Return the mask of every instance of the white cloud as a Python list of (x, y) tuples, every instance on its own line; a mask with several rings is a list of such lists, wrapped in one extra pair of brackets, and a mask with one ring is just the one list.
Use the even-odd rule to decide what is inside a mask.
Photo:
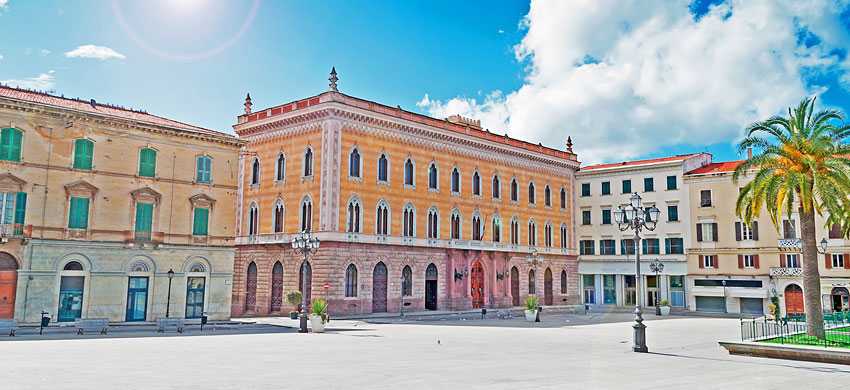
[(51, 70), (45, 73), (42, 73), (37, 76), (23, 79), (17, 79), (3, 80), (2, 83), (9, 86), (29, 89), (42, 90), (42, 91), (51, 89), (55, 84), (55, 71)]
[[(587, 162), (628, 159), (676, 144), (702, 145), (734, 141), (748, 123), (779, 112), (808, 94), (822, 91), (822, 87), (808, 87), (801, 73), (830, 69), (846, 72), (850, 63), (840, 63), (830, 50), (850, 42), (838, 18), (838, 5), (828, 0), (811, 0), (785, 3), (741, 1), (718, 5), (696, 22), (688, 9), (688, 1), (601, 0), (533, 1), (524, 23), (526, 35), (515, 48), (517, 58), (528, 63), (524, 85), (510, 93), (485, 94), (482, 99), (459, 97), (437, 102), (426, 95), (418, 105), (433, 116), (444, 117), (456, 113), (481, 119), (483, 125), (498, 133), (507, 129), (512, 136), (561, 148), (567, 136), (572, 136), (581, 160)], [(797, 31), (801, 25), (822, 39), (818, 45), (806, 48), (797, 44)]]
[(4, 57), (1, 53), (0, 55), (0, 60), (1, 62), (4, 58)]
[(69, 58), (89, 58), (101, 60), (116, 59), (125, 59), (126, 56), (108, 47), (92, 45), (81, 45), (75, 49), (65, 53), (65, 56)]
[(51, 52), (50, 50), (46, 49), (42, 49), (41, 48), (40, 53), (42, 56), (46, 56), (50, 54)]
[(0, 10), (1, 10), (5, 9), (8, 5), (8, 0), (0, 0)]

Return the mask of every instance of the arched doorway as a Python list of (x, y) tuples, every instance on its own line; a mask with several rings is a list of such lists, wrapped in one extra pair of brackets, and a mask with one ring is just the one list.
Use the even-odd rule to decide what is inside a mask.
[(544, 305), (553, 305), (553, 276), (550, 268), (546, 268), (544, 275)]
[(271, 289), (270, 312), (280, 312), (282, 308), (283, 298), (283, 265), (278, 261), (274, 264), (272, 272)]
[(844, 287), (835, 287), (831, 290), (831, 294), (832, 306), (834, 311), (842, 311), (847, 310), (849, 305), (850, 293), (848, 293), (848, 289)]
[[(311, 301), (312, 279), (312, 271), (310, 263), (306, 261), (303, 261), (301, 267), (299, 274), (299, 289), (306, 298), (309, 306)], [(306, 273), (307, 290), (305, 293), (304, 289), (304, 279)]]
[(519, 272), (517, 267), (512, 267), (511, 272), (511, 286), (512, 306), (520, 306), (520, 289)]
[(69, 261), (62, 269), (60, 280), (59, 305), (57, 319), (58, 322), (67, 322), (74, 321), (82, 317), (83, 301), (83, 294), (85, 286), (85, 270), (81, 263), (76, 261)]
[(794, 284), (790, 284), (785, 288), (784, 292), (786, 315), (791, 314), (800, 314), (804, 312), (804, 301), (802, 289), (798, 285)]
[(251, 262), (248, 267), (247, 271), (246, 290), (245, 308), (244, 309), (245, 312), (255, 312), (256, 308), (256, 301), (257, 279), (257, 268), (255, 263)]
[(432, 263), (426, 268), (425, 283), (425, 310), (437, 310), (438, 290), (438, 271), (436, 266)]
[(372, 307), (372, 312), (387, 312), (387, 294), (388, 274), (386, 266), (383, 262), (378, 262), (373, 271)]
[(472, 302), (472, 308), (482, 308), (484, 305), (484, 272), (483, 267), (480, 261), (474, 261), (470, 274), (470, 283)]
[(14, 315), (17, 275), (18, 263), (10, 254), (4, 252), (0, 252), (0, 319), (13, 319)]

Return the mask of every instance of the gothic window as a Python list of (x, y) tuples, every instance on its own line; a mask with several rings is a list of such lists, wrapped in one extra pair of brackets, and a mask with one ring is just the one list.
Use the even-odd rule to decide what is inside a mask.
[(258, 207), (256, 203), (252, 203), (249, 208), (248, 232), (249, 235), (252, 236), (258, 234)]
[(404, 171), (404, 184), (410, 186), (415, 186), (414, 168), (414, 164), (412, 160), (408, 158), (405, 162)]
[(544, 198), (545, 206), (547, 207), (551, 207), (551, 192), (550, 187), (546, 184), (544, 191)]
[(536, 292), (535, 273), (533, 269), (529, 270), (528, 281), (528, 292), (531, 296), (532, 295), (536, 294)]
[(354, 233), (360, 233), (361, 209), (360, 203), (357, 199), (353, 199), (349, 202), (347, 211), (348, 215), (347, 232)]
[(479, 174), (476, 170), (473, 174), (472, 181), (472, 187), (473, 195), (480, 196), (481, 194), (481, 187), (480, 176)]
[(346, 270), (345, 279), (345, 297), (357, 297), (357, 278), (358, 278), (356, 266), (350, 263)]
[(378, 181), (383, 182), (388, 182), (388, 160), (386, 154), (381, 154), (378, 160), (378, 171), (377, 173)]
[(451, 239), (459, 240), (461, 237), (461, 217), (458, 210), (454, 209), (452, 213), (451, 218)]
[(498, 216), (494, 216), (492, 220), (492, 241), (497, 243), (501, 241), (501, 221), (499, 217)]
[(309, 197), (305, 197), (302, 202), (301, 207), (301, 231), (311, 231), (312, 225), (312, 202)]
[(492, 196), (495, 200), (500, 198), (500, 180), (499, 178), (496, 174), (493, 178), (492, 183)]
[(535, 204), (535, 188), (534, 183), (529, 183), (528, 192), (528, 200), (530, 204)]
[(459, 193), (460, 191), (460, 174), (457, 168), (453, 168), (451, 176), (451, 192), (454, 193)]
[(438, 171), (436, 166), (435, 163), (431, 163), (429, 167), (429, 189), (438, 189)]
[(560, 207), (561, 209), (565, 209), (566, 207), (566, 192), (564, 188), (562, 187), (560, 191)]
[(511, 221), (511, 244), (516, 245), (520, 244), (519, 243), (519, 226), (518, 221), (515, 216)]
[(258, 158), (254, 158), (251, 168), (251, 185), (257, 185), (259, 184), (260, 176), (260, 163)]
[(275, 168), (275, 180), (279, 181), (283, 181), (285, 177), (285, 157), (283, 153), (280, 153), (276, 161)]
[(404, 266), (402, 274), (402, 296), (412, 296), (412, 270), (410, 266)]
[(511, 201), (516, 202), (518, 201), (518, 184), (515, 178), (511, 180), (511, 189), (510, 187), (511, 195)]
[(528, 221), (528, 245), (531, 246), (535, 246), (536, 244), (536, 226), (533, 220)]
[(308, 177), (313, 175), (313, 153), (312, 148), (308, 147), (304, 153), (303, 166), (303, 176)]
[(435, 208), (431, 208), (428, 212), (428, 238), (433, 239), (437, 239), (439, 235), (439, 219), (438, 212)]
[(482, 239), (481, 234), (481, 220), (480, 216), (477, 213), (473, 214), (472, 221), (472, 239), (477, 241)]
[(349, 158), (349, 177), (359, 178), (361, 177), (360, 172), (361, 165), (361, 161), (360, 154), (357, 148), (356, 148), (351, 151)]
[(567, 234), (568, 234), (567, 226), (563, 223), (560, 227), (560, 236), (561, 248), (567, 249), (568, 245), (568, 238)]
[(403, 213), (403, 237), (415, 237), (415, 210), (412, 205), (409, 204), (405, 206)]
[(389, 231), (389, 209), (386, 203), (382, 199), (378, 204), (376, 211), (376, 235), (388, 235)]
[(279, 233), (283, 232), (284, 222), (284, 207), (282, 202), (279, 198), (275, 204), (273, 216), (273, 225), (275, 233)]
[(551, 247), (552, 245), (552, 227), (550, 223), (546, 223), (544, 227), (544, 236), (545, 246), (547, 247)]

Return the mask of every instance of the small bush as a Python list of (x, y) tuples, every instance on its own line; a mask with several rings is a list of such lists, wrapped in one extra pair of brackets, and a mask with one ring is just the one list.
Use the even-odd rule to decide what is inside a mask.
[(525, 305), (527, 310), (537, 310), (539, 306), (539, 299), (536, 295), (531, 295), (527, 297), (525, 301)]
[(292, 291), (287, 294), (286, 299), (289, 304), (293, 306), (297, 306), (301, 304), (302, 298), (303, 298), (301, 292), (296, 290), (297, 291)]

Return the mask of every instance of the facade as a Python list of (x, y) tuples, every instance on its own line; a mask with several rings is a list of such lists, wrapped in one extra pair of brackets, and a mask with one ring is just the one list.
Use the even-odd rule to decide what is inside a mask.
[[(801, 261), (800, 220), (796, 210), (790, 217), (784, 216), (780, 226), (774, 225), (766, 210), (762, 210), (760, 217), (747, 227), (735, 214), (735, 206), (738, 190), (748, 181), (744, 176), (737, 185), (731, 178), (740, 161), (712, 163), (685, 174), (685, 182), (690, 189), (691, 215), (691, 240), (688, 246), (688, 287), (691, 291), (688, 307), (695, 311), (737, 313), (760, 315), (767, 312), (767, 305), (775, 299), (783, 314), (803, 313), (803, 303)], [(848, 309), (848, 288), (850, 281), (850, 241), (844, 240), (837, 229), (824, 229), (825, 219), (820, 217), (816, 220), (818, 241), (825, 237), (829, 243), (826, 253), (820, 254), (821, 291), (823, 307), (826, 311)]]
[[(249, 97), (234, 129), (247, 143), (240, 166), (242, 189), (238, 201), (240, 228), (235, 262), (232, 312), (234, 316), (266, 315), (293, 310), (282, 301), (287, 292), (301, 289), (301, 267), (306, 267), (310, 283), (309, 298), (327, 297), (331, 313), (342, 314), (519, 306), (528, 294), (541, 295), (541, 305), (576, 304), (579, 300), (572, 216), (574, 173), (579, 164), (574, 153), (535, 145), (483, 130), (478, 122), (458, 117), (440, 120), (338, 93), (333, 74), (330, 90), (320, 95), (254, 112)], [(321, 240), (319, 251), (306, 262), (289, 248), (291, 234), (308, 229)]]
[(167, 314), (173, 317), (197, 317), (206, 312), (213, 319), (229, 319), (235, 228), (235, 201), (237, 193), (238, 156), (241, 144), (235, 137), (129, 109), (0, 86), (0, 197), (3, 203), (0, 230), (0, 318), (14, 318), (21, 322), (37, 322), (45, 310), (55, 321), (64, 322), (80, 318), (107, 318), (111, 321), (152, 321)]
[[(690, 224), (688, 188), (683, 179), (684, 173), (710, 163), (711, 155), (703, 153), (582, 167), (576, 175), (576, 225), (579, 250), (579, 272), (581, 276), (582, 301), (586, 304), (612, 306), (634, 306), (637, 294), (641, 294), (643, 306), (654, 306), (656, 301), (667, 300), (674, 307), (684, 308), (687, 302), (688, 290), (685, 285), (687, 270), (685, 246), (690, 236)], [(655, 230), (642, 232), (641, 249), (641, 292), (636, 292), (634, 231), (620, 232), (612, 214), (619, 206), (629, 204), (629, 199), (635, 192), (641, 195), (644, 205), (657, 207), (661, 213)], [(658, 260), (664, 265), (663, 271), (657, 275), (650, 270), (649, 263)]]

